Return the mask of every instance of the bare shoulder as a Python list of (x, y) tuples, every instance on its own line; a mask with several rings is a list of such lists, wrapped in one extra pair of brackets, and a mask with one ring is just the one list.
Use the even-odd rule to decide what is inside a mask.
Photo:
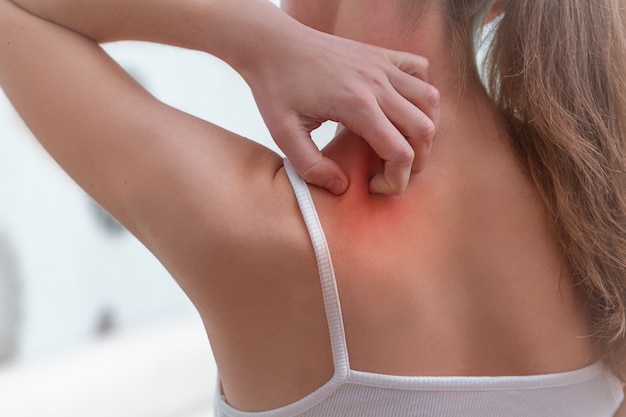
[(329, 338), (318, 271), (314, 251), (294, 194), (284, 168), (279, 168), (269, 184), (263, 181), (244, 195), (238, 193), (228, 205), (231, 213), (223, 218), (223, 225), (216, 226), (209, 220), (210, 227), (200, 230), (199, 243), (190, 245), (196, 268), (181, 271), (188, 293), (202, 316), (220, 372), (221, 385), (230, 404), (242, 409), (271, 409), (294, 401), (307, 395), (329, 380), (333, 372)]
[[(142, 172), (142, 178), (125, 199), (125, 220), (135, 234), (162, 262), (200, 310), (210, 315), (221, 309), (249, 305), (248, 295), (258, 295), (268, 287), (266, 279), (279, 279), (302, 257), (306, 257), (310, 245), (293, 192), (283, 168), (281, 157), (265, 148), (237, 135), (208, 126), (208, 141), (227, 140), (230, 154), (222, 156), (227, 162), (215, 162), (214, 144), (208, 144), (204, 150), (201, 141), (195, 140), (186, 145), (184, 138), (169, 150), (170, 158), (162, 158), (163, 163), (154, 167), (155, 171), (148, 174)], [(194, 148), (193, 154), (184, 148)], [(226, 298), (229, 304), (221, 305)]]

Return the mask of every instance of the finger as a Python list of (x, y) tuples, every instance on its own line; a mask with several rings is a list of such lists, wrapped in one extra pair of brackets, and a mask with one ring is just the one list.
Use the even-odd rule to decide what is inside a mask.
[(300, 128), (289, 128), (274, 136), (275, 141), (289, 160), (302, 179), (308, 183), (326, 189), (336, 195), (340, 195), (344, 193), (348, 186), (348, 180), (346, 175), (340, 167), (332, 160), (324, 156), (312, 140), (309, 132)]
[(374, 177), (370, 183), (370, 193), (394, 195), (402, 193), (407, 187), (415, 154), (409, 143), (382, 111), (377, 102), (373, 104), (352, 110), (350, 118), (342, 122), (351, 130), (365, 139), (375, 152), (384, 162), (384, 169), (382, 173)]
[(369, 181), (369, 192), (372, 194), (398, 195), (406, 190), (410, 176), (410, 170), (407, 170), (405, 165), (396, 161), (384, 161), (384, 168), (383, 172), (377, 174)]
[(423, 170), (432, 147), (436, 131), (436, 126), (434, 121), (417, 107), (403, 97), (396, 93), (388, 95), (381, 99), (380, 105), (387, 117), (406, 139), (414, 151), (415, 156), (411, 168), (411, 173), (417, 173)]
[[(394, 90), (419, 109), (430, 118), (437, 128), (439, 124), (440, 102), (440, 95), (438, 90), (431, 85), (421, 80), (403, 73), (399, 72), (389, 77), (389, 80)], [(389, 114), (386, 110), (385, 113)]]
[(424, 57), (405, 52), (387, 50), (387, 58), (399, 69), (403, 72), (413, 77), (416, 77), (424, 81), (428, 82), (428, 75), (429, 61)]

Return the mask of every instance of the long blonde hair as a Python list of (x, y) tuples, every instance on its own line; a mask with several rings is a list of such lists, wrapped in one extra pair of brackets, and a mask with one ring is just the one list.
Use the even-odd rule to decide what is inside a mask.
[[(626, 39), (626, 0), (509, 0), (495, 29), (487, 57), (485, 71), (488, 81), (488, 91), (504, 117), (518, 154), (539, 191), (566, 259), (568, 268), (587, 303), (593, 340), (603, 360), (620, 379), (626, 380)], [(447, 0), (451, 35), (456, 50), (460, 51), (460, 62), (473, 78), (478, 74), (474, 60), (476, 30), (484, 25), (486, 13), (495, 0)]]

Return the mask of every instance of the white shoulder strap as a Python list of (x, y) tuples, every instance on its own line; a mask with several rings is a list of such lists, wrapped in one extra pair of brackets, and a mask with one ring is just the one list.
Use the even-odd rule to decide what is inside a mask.
[(324, 233), (307, 184), (297, 173), (289, 161), (285, 158), (284, 163), (287, 174), (292, 186), (312, 242), (317, 262), (323, 296), (323, 300), (330, 334), (335, 372), (336, 376), (347, 375), (349, 368), (349, 362), (339, 296), (331, 256)]

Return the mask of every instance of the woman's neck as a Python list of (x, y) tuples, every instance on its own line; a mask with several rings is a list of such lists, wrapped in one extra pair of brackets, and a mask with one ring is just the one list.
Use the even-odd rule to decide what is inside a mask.
[[(473, 141), (502, 136), (506, 134), (499, 116), (481, 84), (470, 75), (463, 72), (451, 42), (448, 27), (444, 13), (433, 6), (422, 10), (422, 14), (417, 23), (407, 23), (407, 19), (399, 8), (389, 7), (388, 0), (346, 0), (341, 3), (335, 25), (335, 34), (340, 36), (390, 49), (405, 51), (426, 57), (430, 62), (428, 82), (440, 91), (440, 121), (431, 155), (431, 162), (443, 154), (448, 155), (459, 152)], [(364, 144), (356, 146), (347, 142), (358, 140), (355, 135), (345, 132), (339, 135), (325, 151), (332, 153), (332, 158), (359, 166), (369, 172), (383, 167), (372, 151)]]
[(444, 11), (433, 5), (423, 8), (420, 15), (415, 19), (406, 16), (406, 12), (398, 1), (380, 0), (344, 0), (340, 4), (335, 21), (334, 34), (343, 37), (390, 49), (408, 52), (425, 57), (429, 60), (430, 66), (428, 82), (440, 90), (443, 96), (446, 92), (458, 99), (459, 88), (465, 80), (466, 75), (460, 70), (458, 60), (451, 45), (451, 39)]

